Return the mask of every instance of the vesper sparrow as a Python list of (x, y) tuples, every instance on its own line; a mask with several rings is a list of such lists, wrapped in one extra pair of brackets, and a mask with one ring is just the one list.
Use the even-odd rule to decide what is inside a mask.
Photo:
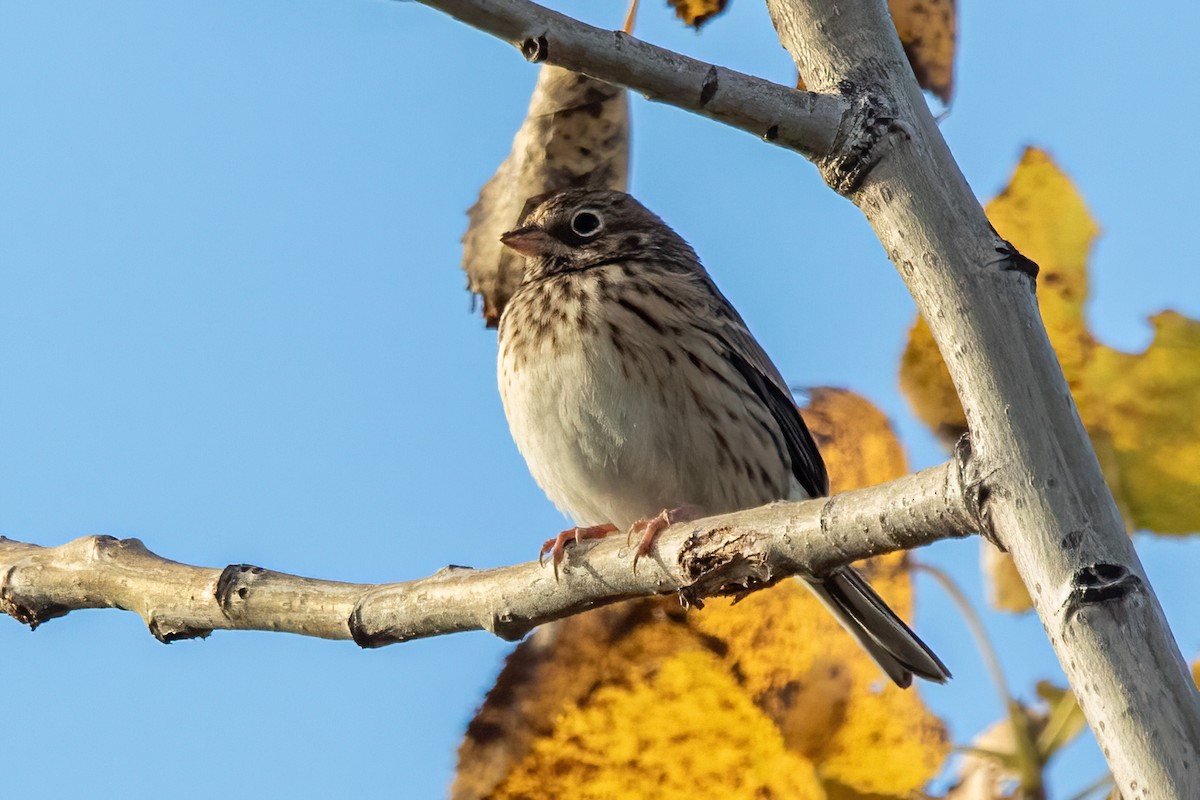
[[(499, 327), (498, 381), (512, 434), (539, 486), (578, 525), (543, 546), (558, 565), (565, 542), (633, 528), (643, 534), (638, 554), (648, 553), (658, 529), (689, 515), (729, 512), (783, 499), (799, 500), (828, 494), (825, 466), (780, 374), (683, 239), (630, 195), (606, 190), (568, 190), (540, 203), (502, 242), (527, 257), (524, 279), (504, 310)], [(827, 576), (806, 578), (811, 589), (898, 686), (909, 686), (913, 674), (940, 683), (951, 677), (946, 667), (850, 566)]]

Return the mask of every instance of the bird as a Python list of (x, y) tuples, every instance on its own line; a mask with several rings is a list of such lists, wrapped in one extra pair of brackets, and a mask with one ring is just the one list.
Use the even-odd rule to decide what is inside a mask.
[[(830, 492), (826, 467), (782, 376), (705, 269), (692, 247), (660, 218), (627, 193), (604, 189), (570, 189), (530, 201), (520, 226), (501, 235), (502, 243), (526, 258), (523, 279), (503, 311), (499, 324), (497, 375), (501, 397), (511, 433), (535, 481), (574, 525), (543, 545), (541, 554), (551, 553), (556, 573), (566, 545), (624, 530), (641, 534), (638, 556), (650, 553), (657, 532), (676, 522), (763, 505), (773, 501), (817, 498)], [(951, 677), (948, 669), (851, 566), (822, 576), (804, 576), (808, 586), (897, 686), (909, 687), (914, 675), (940, 684)]]

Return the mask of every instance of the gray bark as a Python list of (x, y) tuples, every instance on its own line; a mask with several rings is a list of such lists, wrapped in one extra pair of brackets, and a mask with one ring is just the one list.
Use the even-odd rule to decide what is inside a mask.
[(139, 540), (92, 536), (49, 549), (0, 537), (0, 610), (31, 626), (85, 608), (121, 608), (139, 613), (154, 636), (163, 642), (206, 636), (215, 629), (281, 631), (331, 639), (352, 639), (366, 648), (443, 634), (483, 629), (512, 641), (540, 624), (622, 599), (676, 592), (685, 603), (699, 604), (711, 596), (763, 588), (793, 574), (823, 574), (858, 559), (915, 547), (976, 529), (974, 488), (962, 482), (959, 461), (953, 461), (882, 485), (801, 503), (780, 503), (674, 526), (661, 534), (652, 553), (632, 570), (632, 552), (621, 535), (570, 546), (557, 581), (551, 564), (530, 563), (491, 570), (448, 567), (425, 579), (384, 585), (354, 584), (304, 578), (245, 565), (205, 568), (173, 562), (148, 551)]
[(981, 486), (984, 534), (1011, 553), (1060, 661), (1125, 798), (1195, 797), (1200, 788), (1200, 698), (1129, 538), (1040, 319), (1035, 292), (1036, 267), (995, 233), (957, 166), (912, 75), (882, 0), (767, 0), (777, 30), (811, 88), (848, 97), (860, 122), (819, 165), (828, 182), (860, 207), (904, 278), (944, 357), (966, 413), (973, 451), (967, 464)]
[(803, 92), (719, 66), (705, 63), (642, 41), (624, 33), (599, 29), (525, 0), (419, 0), (423, 4), (438, 9), (470, 25), (511, 43), (531, 62), (552, 64), (639, 92), (651, 100), (668, 103), (746, 131), (775, 144), (815, 158), (824, 154), (833, 143), (849, 104), (839, 95)]

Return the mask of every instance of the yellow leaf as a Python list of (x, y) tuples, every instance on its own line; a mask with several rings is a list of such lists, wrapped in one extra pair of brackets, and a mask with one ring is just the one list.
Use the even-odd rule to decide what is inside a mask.
[(1186, 533), (1200, 530), (1200, 416), (1197, 412), (1197, 399), (1200, 395), (1200, 323), (1169, 310), (1150, 318), (1156, 334), (1150, 346), (1141, 354), (1131, 355), (1097, 345), (1091, 361), (1085, 367), (1078, 396), (1086, 411), (1080, 410), (1086, 425), (1104, 431), (1111, 438), (1123, 503), (1131, 517), (1133, 527), (1163, 533)]
[(919, 317), (910, 331), (908, 344), (902, 356), (899, 379), (902, 391), (909, 399), (917, 416), (938, 435), (944, 443), (952, 446), (967, 429), (966, 419), (945, 363), (940, 357), (930, 329), (923, 319)]
[(450, 796), (456, 800), (493, 797), (493, 792), (529, 755), (535, 741), (552, 736), (558, 718), (573, 709), (587, 705), (598, 688), (650, 676), (664, 660), (685, 651), (703, 649), (704, 644), (687, 623), (685, 612), (674, 599), (654, 598), (602, 608), (539, 628), (509, 656), (496, 684), (468, 727), (458, 754), (458, 769)]
[(908, 470), (905, 454), (885, 415), (865, 398), (845, 389), (819, 387), (809, 391), (810, 402), (803, 415), (824, 458), (830, 476), (832, 492), (841, 492), (878, 484), (905, 475)]
[[(451, 794), (454, 799), (534, 797), (683, 797), (905, 798), (935, 775), (948, 750), (944, 727), (921, 703), (918, 692), (897, 690), (799, 581), (787, 581), (737, 602), (712, 599), (703, 610), (685, 612), (674, 598), (637, 601), (600, 609), (541, 628), (517, 648), (469, 729), (459, 752), (459, 771)], [(887, 480), (907, 472), (904, 455), (884, 415), (864, 399), (844, 390), (818, 389), (804, 414), (827, 459), (835, 487), (844, 489)], [(911, 584), (901, 556), (870, 561), (865, 568), (874, 586), (903, 617), (911, 613)]]
[[(1025, 152), (1008, 188), (987, 206), (987, 213), (998, 233), (1040, 266), (1037, 294), (1043, 320), (1111, 488), (1130, 528), (1163, 533), (1185, 533), (1200, 530), (1200, 416), (1195, 413), (1195, 398), (1200, 395), (1200, 323), (1169, 311), (1151, 318), (1156, 336), (1148, 349), (1140, 354), (1121, 353), (1100, 343), (1087, 328), (1084, 309), (1088, 294), (1087, 257), (1098, 230), (1077, 190), (1044, 152), (1031, 148)], [(919, 417), (945, 440), (955, 438), (965, 430), (965, 419), (925, 321), (916, 321), (900, 366), (900, 383)]]
[(602, 800), (651, 796), (665, 800), (693, 800), (697, 797), (782, 797), (819, 800), (826, 798), (810, 762), (787, 749), (776, 726), (754, 705), (715, 654), (691, 650), (667, 659), (655, 673), (598, 689), (586, 706), (571, 708), (559, 718), (551, 736), (536, 741), (531, 752), (495, 794), (494, 798), (565, 797)]
[(920, 86), (933, 93), (945, 103), (949, 103), (953, 92), (953, 66), (956, 43), (956, 12), (954, 0), (889, 0), (889, 7), (901, 41)]
[[(745, 689), (776, 722), (789, 747), (816, 763), (822, 777), (861, 792), (902, 794), (920, 787), (936, 773), (948, 750), (944, 727), (921, 703), (919, 694), (894, 687), (812, 595), (796, 581), (788, 581), (768, 591), (754, 593), (735, 605), (728, 600), (712, 600), (695, 620), (700, 629), (728, 646), (728, 660), (737, 665)], [(911, 605), (911, 581), (899, 557), (875, 560), (866, 570), (873, 586), (901, 616), (908, 616)]]
[(668, 0), (678, 18), (688, 25), (698, 29), (706, 22), (724, 10), (728, 0)]

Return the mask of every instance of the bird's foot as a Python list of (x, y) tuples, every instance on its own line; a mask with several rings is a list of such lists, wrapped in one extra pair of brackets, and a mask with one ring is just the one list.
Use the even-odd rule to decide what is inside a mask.
[(596, 539), (603, 538), (618, 529), (612, 523), (592, 526), (570, 528), (560, 532), (557, 536), (546, 541), (541, 547), (538, 560), (540, 566), (546, 554), (550, 553), (556, 581), (558, 580), (558, 568), (565, 554), (566, 544), (571, 541), (578, 542), (589, 539)]
[(665, 509), (653, 517), (637, 520), (631, 527), (627, 536), (627, 543), (634, 533), (640, 534), (640, 539), (633, 559), (633, 569), (636, 573), (637, 562), (640, 558), (648, 555), (653, 547), (655, 541), (659, 535), (673, 524), (692, 521), (704, 517), (705, 513), (699, 506), (688, 505), (670, 509)]

